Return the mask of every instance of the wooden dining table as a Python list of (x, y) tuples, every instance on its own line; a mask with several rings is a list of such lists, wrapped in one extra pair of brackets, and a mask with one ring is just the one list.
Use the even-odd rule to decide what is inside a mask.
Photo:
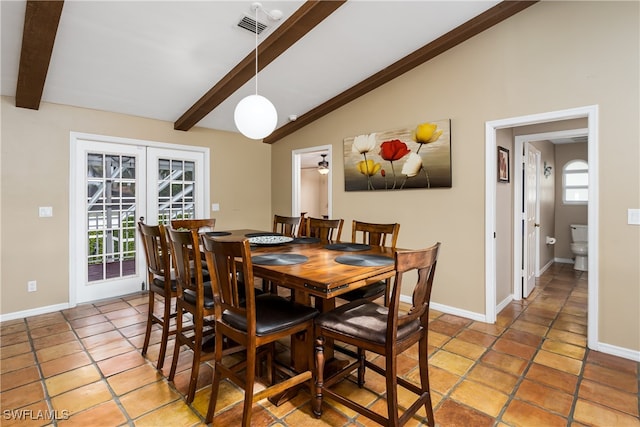
[[(387, 247), (370, 246), (348, 242), (324, 242), (302, 237), (286, 243), (277, 244), (251, 245), (254, 276), (266, 280), (271, 281), (291, 290), (294, 301), (306, 305), (315, 305), (322, 313), (335, 308), (337, 297), (351, 290), (393, 277), (395, 273), (393, 258), (394, 249)], [(294, 370), (305, 370), (307, 366), (307, 354), (303, 344), (292, 338), (291, 347), (291, 363)], [(267, 236), (277, 234), (258, 230), (246, 229), (212, 232), (214, 238), (223, 237), (241, 238), (262, 235)], [(305, 261), (283, 265), (255, 262), (266, 255), (276, 257), (293, 255)], [(369, 258), (374, 259), (376, 265), (350, 265), (338, 261)], [(333, 349), (329, 346), (325, 351), (325, 358), (333, 359)], [(369, 264), (365, 259), (364, 264)]]

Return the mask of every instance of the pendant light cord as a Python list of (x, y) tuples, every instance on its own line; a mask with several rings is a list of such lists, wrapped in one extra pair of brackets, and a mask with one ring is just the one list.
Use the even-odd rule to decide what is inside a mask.
[(258, 94), (258, 7), (256, 7), (255, 12), (255, 90), (257, 96)]

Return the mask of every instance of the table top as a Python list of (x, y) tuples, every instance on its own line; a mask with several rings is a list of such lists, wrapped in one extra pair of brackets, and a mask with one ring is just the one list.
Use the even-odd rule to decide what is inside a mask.
[[(289, 265), (267, 265), (253, 263), (254, 276), (276, 282), (280, 285), (325, 299), (330, 299), (352, 290), (380, 280), (392, 277), (395, 273), (393, 261), (385, 265), (361, 266), (344, 264), (336, 261), (339, 256), (370, 255), (387, 257), (393, 260), (394, 248), (372, 246), (368, 249), (355, 252), (346, 250), (326, 249), (327, 243), (298, 243), (294, 241), (277, 245), (263, 246), (252, 246), (252, 256), (271, 254), (293, 254), (303, 256), (307, 258), (306, 262)], [(237, 230), (228, 230), (229, 235), (222, 237), (244, 237), (248, 234), (264, 232), (259, 230), (241, 229)], [(329, 242), (332, 244), (349, 242)]]

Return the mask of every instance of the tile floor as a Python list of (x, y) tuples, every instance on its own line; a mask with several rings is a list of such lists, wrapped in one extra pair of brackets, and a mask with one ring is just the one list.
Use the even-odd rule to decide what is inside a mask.
[[(554, 264), (538, 281), (538, 285), (528, 300), (511, 303), (499, 316), (497, 324), (491, 325), (433, 311), (430, 315), (430, 375), (436, 423), (445, 426), (639, 426), (639, 363), (586, 349), (587, 273), (575, 273), (570, 265)], [(209, 398), (212, 370), (208, 364), (202, 364), (197, 396), (190, 407), (183, 398), (188, 384), (191, 352), (183, 350), (175, 383), (167, 382), (170, 358), (161, 373), (154, 368), (159, 346), (159, 331), (155, 332), (147, 360), (140, 355), (145, 325), (146, 295), (140, 294), (83, 305), (64, 311), (1, 323), (1, 425), (115, 426), (119, 425), (178, 426), (202, 425)], [(253, 424), (263, 426), (368, 426), (374, 423), (339, 405), (325, 405), (323, 419), (317, 420), (310, 415), (309, 395), (305, 390), (291, 401), (276, 408), (266, 400), (254, 405)], [(364, 390), (347, 381), (338, 386), (353, 393), (357, 400), (385, 412), (382, 377), (368, 371)], [(226, 383), (218, 403), (215, 425), (239, 425), (242, 392)], [(416, 350), (399, 357), (404, 376), (416, 379)], [(415, 418), (408, 425), (421, 425), (422, 420)], [(167, 352), (169, 359), (173, 346)]]

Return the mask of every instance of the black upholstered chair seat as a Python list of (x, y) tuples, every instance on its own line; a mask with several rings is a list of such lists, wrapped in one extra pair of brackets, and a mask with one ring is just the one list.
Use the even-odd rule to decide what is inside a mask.
[(380, 297), (384, 295), (386, 291), (387, 286), (385, 281), (379, 281), (372, 284), (362, 287), (355, 289), (344, 294), (340, 295), (340, 298), (350, 301), (354, 301), (360, 299), (375, 299), (372, 297)]
[[(317, 315), (318, 311), (311, 307), (292, 302), (284, 298), (271, 294), (263, 294), (255, 297), (256, 331), (256, 335), (261, 336), (271, 334), (291, 327), (295, 325), (313, 318)], [(222, 316), (223, 320), (233, 327), (242, 331), (246, 331), (246, 316), (240, 315), (225, 311)]]
[[(332, 311), (322, 314), (315, 319), (315, 325), (326, 330), (331, 330), (341, 334), (355, 338), (361, 341), (368, 341), (373, 343), (382, 344), (386, 344), (386, 339), (388, 316), (389, 308), (370, 302), (355, 301), (339, 307)], [(397, 341), (399, 342), (413, 333), (421, 329), (420, 320), (416, 320), (398, 328)]]
[[(210, 309), (214, 307), (213, 293), (212, 291), (211, 282), (203, 282), (204, 292), (204, 308)], [(183, 290), (183, 297), (186, 302), (190, 304), (196, 304), (196, 297), (194, 292), (190, 290)]]
[[(154, 285), (160, 288), (164, 288), (164, 280), (161, 278), (156, 277), (153, 280)], [(176, 292), (177, 288), (177, 284), (175, 280), (171, 280), (171, 284), (170, 284), (172, 293), (173, 292)]]

